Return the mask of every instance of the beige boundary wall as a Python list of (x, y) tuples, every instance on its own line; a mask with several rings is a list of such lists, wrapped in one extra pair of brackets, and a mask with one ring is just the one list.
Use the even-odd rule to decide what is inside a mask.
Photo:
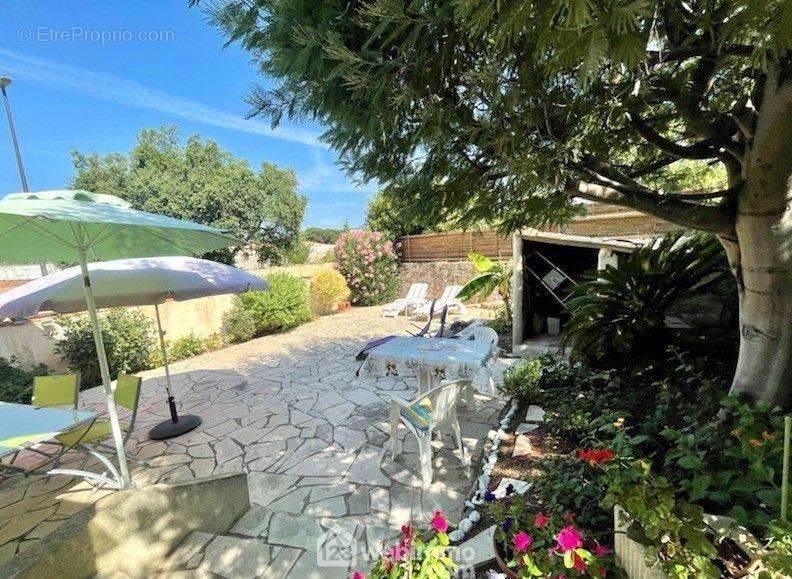
[[(15, 357), (22, 366), (31, 366), (42, 362), (55, 371), (66, 371), (66, 365), (54, 351), (57, 333), (57, 328), (52, 317), (38, 317), (26, 323), (7, 325), (0, 325), (0, 357), (8, 358)], [(167, 339), (172, 341), (189, 334), (204, 337), (221, 331), (223, 314), (232, 306), (233, 295), (221, 295), (181, 302), (169, 301), (159, 306), (162, 323)], [(273, 273), (286, 273), (305, 279), (310, 279), (319, 269), (331, 267), (331, 264), (308, 264), (265, 268), (250, 272), (265, 278)], [(155, 322), (155, 311), (153, 306), (146, 306), (138, 308)]]
[[(58, 330), (53, 317), (38, 317), (26, 323), (0, 326), (0, 357), (9, 358), (14, 356), (23, 367), (43, 363), (56, 371), (66, 371), (66, 366), (62, 359), (54, 352)], [(220, 331), (224, 312), (231, 307), (233, 295), (222, 295), (180, 302), (169, 301), (159, 306), (162, 323), (167, 339), (172, 341), (191, 333), (197, 336), (206, 336)], [(145, 315), (155, 321), (155, 311), (153, 306), (138, 307)]]

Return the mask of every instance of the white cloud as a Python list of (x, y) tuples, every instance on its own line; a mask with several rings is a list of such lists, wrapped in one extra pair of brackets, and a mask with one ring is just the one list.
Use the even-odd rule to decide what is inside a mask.
[(2, 68), (4, 72), (12, 76), (68, 92), (84, 94), (90, 97), (137, 108), (152, 110), (197, 123), (319, 147), (327, 147), (319, 139), (319, 134), (299, 128), (283, 126), (273, 130), (267, 122), (251, 120), (184, 98), (109, 74), (32, 57), (0, 48), (0, 54), (3, 58)]

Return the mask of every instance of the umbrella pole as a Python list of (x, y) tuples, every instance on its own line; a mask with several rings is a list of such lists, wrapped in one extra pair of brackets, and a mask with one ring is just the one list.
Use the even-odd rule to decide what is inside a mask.
[(178, 421), (178, 415), (176, 409), (173, 395), (166, 347), (164, 339), (165, 334), (162, 328), (160, 315), (158, 305), (155, 303), (155, 312), (159, 342), (162, 356), (165, 374), (166, 386), (171, 415), (171, 419), (174, 423)]
[(149, 437), (154, 440), (159, 440), (172, 438), (190, 431), (197, 427), (202, 422), (201, 418), (195, 415), (178, 415), (173, 394), (166, 349), (159, 310), (157, 304), (155, 304), (155, 312), (157, 324), (157, 328), (165, 373), (166, 389), (168, 396), (168, 402), (171, 418), (156, 425), (149, 433)]
[(114, 389), (112, 388), (110, 374), (102, 335), (97, 313), (96, 305), (91, 285), (87, 262), (87, 258), (84, 247), (78, 249), (84, 292), (89, 315), (91, 321), (101, 376), (105, 394), (107, 409), (118, 460), (121, 479), (119, 484), (122, 489), (131, 487), (131, 482), (124, 445), (124, 440), (120, 425), (116, 406)]

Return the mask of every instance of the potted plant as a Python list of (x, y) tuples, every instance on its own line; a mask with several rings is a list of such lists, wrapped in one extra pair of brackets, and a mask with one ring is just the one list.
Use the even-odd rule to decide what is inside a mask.
[(749, 531), (730, 518), (706, 514), (702, 508), (680, 497), (666, 478), (652, 473), (649, 462), (637, 459), (625, 465), (615, 465), (609, 473), (612, 480), (603, 504), (614, 507), (614, 542), (617, 560), (629, 575), (651, 578), (677, 577), (682, 578), (691, 576), (702, 577), (742, 576), (742, 571), (762, 547)]
[(512, 495), (501, 501), (490, 503), (490, 514), (500, 521), (493, 536), (495, 559), (502, 572), (508, 577), (514, 579), (523, 579), (535, 577), (588, 577), (603, 578), (612, 567), (611, 548), (597, 542), (575, 524), (574, 514), (568, 513), (563, 515), (533, 511), (527, 508), (523, 496)]

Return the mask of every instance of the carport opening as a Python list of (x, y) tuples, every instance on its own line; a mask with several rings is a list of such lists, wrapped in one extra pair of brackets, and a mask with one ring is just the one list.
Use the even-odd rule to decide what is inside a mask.
[(570, 316), (562, 303), (567, 301), (575, 283), (579, 283), (586, 275), (597, 269), (599, 249), (595, 248), (549, 243), (525, 239), (523, 243), (523, 329), (524, 339), (548, 333), (548, 318), (560, 319), (561, 328)]

